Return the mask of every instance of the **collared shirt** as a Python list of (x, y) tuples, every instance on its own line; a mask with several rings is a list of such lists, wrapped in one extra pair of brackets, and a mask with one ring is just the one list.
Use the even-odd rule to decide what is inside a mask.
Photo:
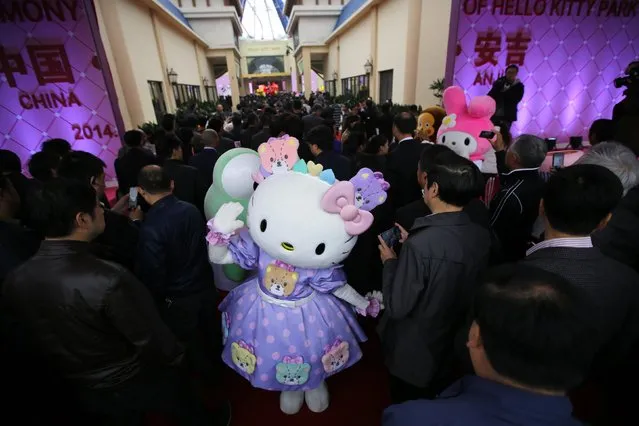
[(476, 376), (467, 376), (446, 389), (436, 400), (418, 400), (392, 406), (385, 410), (383, 417), (383, 426), (506, 426), (510, 425), (531, 426), (579, 426), (580, 422), (572, 418), (572, 407), (568, 397), (544, 395), (512, 387)]
[(407, 140), (412, 140), (415, 138), (411, 137), (407, 137), (405, 138), (404, 138), (398, 141), (397, 143), (398, 145)]
[(532, 171), (538, 171), (539, 169), (539, 167), (535, 168), (521, 168), (509, 171), (510, 172), (502, 173), (502, 176), (509, 176), (514, 173)]
[(217, 152), (217, 149), (214, 147), (206, 146), (202, 149), (207, 150), (213, 150)]
[(580, 237), (558, 238), (547, 240), (534, 245), (534, 246), (527, 250), (526, 257), (537, 251), (545, 248), (556, 247), (584, 248), (592, 248), (593, 246), (591, 236), (585, 237)]

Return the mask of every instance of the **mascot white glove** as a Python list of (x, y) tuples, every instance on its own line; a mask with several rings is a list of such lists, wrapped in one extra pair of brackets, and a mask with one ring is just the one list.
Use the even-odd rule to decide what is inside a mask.
[(226, 235), (231, 235), (244, 226), (244, 222), (237, 219), (245, 208), (240, 203), (234, 202), (230, 202), (222, 205), (213, 219), (213, 231)]
[(239, 203), (235, 202), (231, 202), (222, 205), (213, 219), (211, 229), (207, 239), (209, 241), (208, 252), (210, 262), (217, 264), (230, 264), (234, 263), (233, 257), (228, 249), (228, 239), (238, 230), (245, 226), (243, 221), (237, 219), (243, 211), (244, 207)]

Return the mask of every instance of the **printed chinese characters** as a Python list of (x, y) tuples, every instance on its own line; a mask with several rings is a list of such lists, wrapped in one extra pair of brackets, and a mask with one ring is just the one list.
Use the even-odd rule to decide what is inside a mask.
[[(492, 68), (499, 66), (499, 58), (502, 51), (502, 43), (503, 35), (499, 30), (490, 27), (483, 31), (478, 32), (475, 47), (475, 54), (474, 65), (478, 68), (488, 65), (490, 68), (478, 69), (473, 85), (492, 85), (494, 79), (499, 77), (499, 70), (496, 74)], [(506, 62), (501, 68), (511, 65), (523, 66), (529, 45), (532, 40), (530, 33), (522, 27), (514, 31), (506, 34)]]
[[(75, 81), (72, 70), (64, 45), (59, 44), (55, 45), (33, 45), (27, 46), (27, 51), (37, 78), (39, 85), (43, 86), (52, 83), (75, 83)], [(20, 53), (7, 53), (4, 46), (0, 46), (0, 73), (4, 74), (6, 80), (10, 87), (17, 87), (17, 83), (14, 74), (27, 75), (27, 68), (24, 60)]]
[(75, 82), (69, 60), (64, 45), (50, 45), (28, 46), (27, 49), (39, 83), (41, 85), (45, 85), (49, 83), (73, 83)]
[(16, 82), (14, 74), (16, 73), (24, 75), (27, 73), (26, 66), (23, 59), (20, 54), (9, 54), (5, 52), (5, 48), (2, 46), (0, 46), (0, 73), (3, 73), (10, 87), (16, 87)]

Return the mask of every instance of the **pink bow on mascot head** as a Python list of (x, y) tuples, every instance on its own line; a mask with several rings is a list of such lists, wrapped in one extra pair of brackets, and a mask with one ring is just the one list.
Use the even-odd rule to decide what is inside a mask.
[(321, 206), (323, 210), (329, 213), (339, 214), (345, 224), (345, 229), (348, 234), (352, 236), (356, 236), (365, 232), (373, 224), (373, 216), (370, 212), (359, 209), (355, 206), (355, 187), (350, 181), (341, 181), (331, 186), (321, 200)]

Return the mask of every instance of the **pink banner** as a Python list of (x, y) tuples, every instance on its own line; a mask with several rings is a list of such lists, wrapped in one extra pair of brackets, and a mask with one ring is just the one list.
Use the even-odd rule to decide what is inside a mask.
[(0, 44), (0, 148), (16, 152), (25, 164), (33, 153), (38, 151), (42, 142), (52, 138), (62, 138), (68, 140), (75, 150), (87, 151), (101, 158), (107, 164), (107, 179), (114, 179), (113, 162), (121, 145), (114, 112), (103, 74), (98, 49), (91, 30), (90, 21), (94, 10), (85, 10), (84, 5), (93, 3), (76, 0), (61, 0), (19, 1), (0, 0), (0, 33), (2, 37)]
[(546, 137), (557, 137), (566, 142), (570, 136), (586, 135), (591, 124), (597, 118), (610, 118), (614, 104), (623, 98), (623, 89), (614, 88), (613, 80), (622, 74), (630, 62), (639, 59), (639, 1), (629, 0), (457, 0), (452, 8), (460, 17), (451, 28), (457, 28), (455, 60), (448, 73), (454, 72), (452, 81), (465, 89), (469, 97), (486, 94), (494, 81), (503, 73), (508, 64), (520, 65), (519, 77), (525, 85), (525, 95), (519, 106), (518, 120), (513, 126), (513, 134), (530, 133)]

